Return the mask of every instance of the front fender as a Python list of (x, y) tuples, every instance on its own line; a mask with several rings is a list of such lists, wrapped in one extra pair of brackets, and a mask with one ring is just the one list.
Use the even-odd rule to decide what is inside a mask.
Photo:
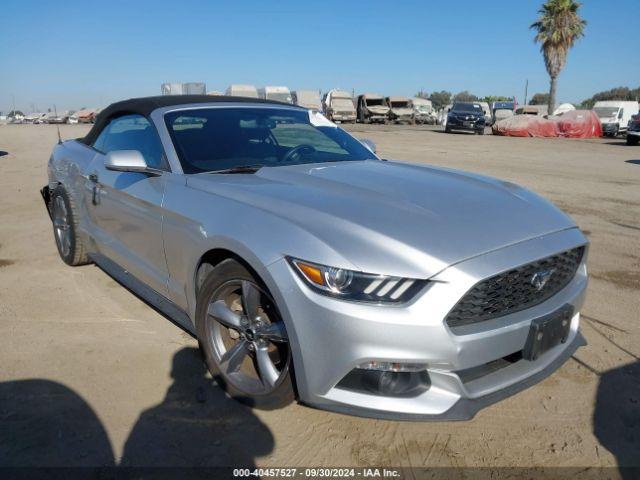
[(188, 187), (177, 182), (170, 182), (165, 193), (164, 208), (163, 233), (165, 252), (169, 274), (168, 289), (170, 300), (183, 309), (194, 321), (196, 306), (196, 275), (203, 256), (213, 249), (225, 249), (243, 259), (261, 278), (275, 297), (279, 294), (278, 286), (269, 273), (267, 266), (289, 255), (316, 261), (321, 260), (328, 264), (357, 268), (330, 246), (301, 227), (276, 214), (239, 201)]

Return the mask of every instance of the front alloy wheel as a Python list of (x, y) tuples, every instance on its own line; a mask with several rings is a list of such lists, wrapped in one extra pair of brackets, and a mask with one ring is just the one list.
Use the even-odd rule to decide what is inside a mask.
[(63, 258), (68, 257), (71, 250), (71, 228), (69, 222), (69, 214), (63, 198), (60, 194), (54, 197), (52, 213), (55, 238), (60, 254)]
[(234, 260), (226, 260), (212, 270), (202, 286), (198, 307), (199, 319), (198, 337), (210, 370), (216, 379), (232, 397), (251, 405), (263, 408), (274, 408), (285, 405), (294, 399), (291, 377), (291, 354), (287, 333), (274, 301), (269, 294), (242, 265)]

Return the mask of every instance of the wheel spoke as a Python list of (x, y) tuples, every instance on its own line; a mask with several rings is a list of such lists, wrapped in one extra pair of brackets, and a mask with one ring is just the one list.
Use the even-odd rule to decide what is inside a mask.
[(272, 342), (287, 342), (288, 340), (286, 335), (286, 331), (282, 322), (277, 322), (267, 325), (261, 329), (257, 332), (260, 338), (268, 340)]
[(254, 320), (258, 315), (258, 310), (260, 305), (260, 301), (261, 293), (255, 285), (249, 281), (243, 280), (242, 283), (242, 303), (245, 315), (251, 320)]
[(235, 312), (232, 311), (223, 300), (219, 300), (209, 305), (208, 314), (221, 324), (229, 328), (236, 330), (241, 330), (241, 316)]
[(230, 374), (236, 372), (240, 367), (247, 353), (247, 341), (243, 339), (236, 343), (233, 347), (225, 352), (222, 356), (220, 362), (220, 367), (225, 373)]
[(258, 370), (258, 373), (263, 384), (267, 388), (272, 388), (277, 380), (280, 374), (273, 363), (268, 352), (268, 347), (264, 346), (260, 346), (256, 348), (256, 358)]

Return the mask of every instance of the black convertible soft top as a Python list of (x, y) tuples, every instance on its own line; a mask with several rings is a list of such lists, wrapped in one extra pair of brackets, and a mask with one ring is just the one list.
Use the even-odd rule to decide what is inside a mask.
[(133, 98), (114, 103), (110, 105), (100, 112), (96, 118), (95, 124), (85, 137), (78, 140), (88, 145), (92, 144), (106, 125), (111, 119), (130, 114), (138, 114), (147, 117), (156, 109), (169, 106), (183, 105), (197, 103), (262, 103), (292, 106), (291, 104), (269, 100), (244, 97), (209, 95), (165, 95), (163, 96), (156, 96)]

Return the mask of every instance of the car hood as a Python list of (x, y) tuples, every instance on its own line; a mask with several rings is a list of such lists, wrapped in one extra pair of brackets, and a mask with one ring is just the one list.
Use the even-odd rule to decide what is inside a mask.
[(375, 105), (371, 106), (366, 106), (367, 110), (375, 114), (385, 114), (389, 112), (389, 107), (385, 106)]
[(449, 115), (460, 117), (474, 117), (478, 118), (480, 117), (484, 117), (485, 115), (484, 113), (470, 112), (457, 112), (453, 111), (448, 113), (451, 114)]
[(413, 109), (410, 107), (390, 107), (390, 110), (394, 113), (400, 115), (410, 115), (413, 113)]
[[(365, 161), (299, 165), (263, 168), (253, 175), (201, 174), (187, 177), (188, 186), (231, 198), (286, 219), (316, 237), (344, 259), (343, 264), (335, 266), (371, 272), (422, 278), (429, 278), (448, 266), (484, 253), (560, 230), (576, 227), (571, 219), (543, 198), (512, 183), (459, 171), (397, 162), (370, 160)], [(304, 254), (304, 245), (300, 245), (300, 252), (280, 252), (286, 255), (298, 255), (307, 260), (321, 262), (323, 258), (314, 258), (312, 253)]]

